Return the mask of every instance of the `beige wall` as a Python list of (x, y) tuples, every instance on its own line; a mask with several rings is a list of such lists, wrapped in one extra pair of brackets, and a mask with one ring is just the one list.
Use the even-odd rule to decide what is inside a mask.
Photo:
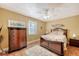
[[(26, 22), (26, 25), (27, 25), (27, 23), (30, 17), (29, 17), (10, 11), (4, 9), (6, 9), (0, 8), (0, 26), (3, 25), (2, 32), (1, 33), (3, 35), (4, 38), (3, 41), (1, 45), (2, 45), (2, 48), (8, 48), (8, 28), (7, 27), (8, 27), (8, 20), (18, 20), (18, 21), (23, 21)], [(38, 21), (38, 20), (33, 20), (38, 22), (38, 25), (37, 26), (38, 26), (38, 32), (37, 33), (38, 33), (38, 35), (32, 35), (32, 36), (30, 36), (28, 35), (28, 31), (27, 31), (27, 35), (28, 37), (27, 38), (28, 38), (28, 41), (35, 40), (35, 39), (38, 39), (39, 37), (38, 35), (43, 34), (45, 29), (44, 29), (45, 26), (44, 26), (45, 24), (44, 22), (41, 21)], [(43, 27), (43, 29), (40, 29), (41, 26)], [(28, 30), (28, 29), (27, 29)]]
[(64, 27), (68, 29), (68, 33), (69, 37), (72, 37), (72, 34), (75, 33), (78, 35), (79, 35), (79, 15), (75, 16), (74, 16), (62, 19), (51, 21), (46, 23), (46, 31), (47, 33), (50, 32), (51, 27), (52, 29), (51, 25), (58, 24), (62, 24), (66, 26)]
[(4, 39), (3, 40), (2, 44), (2, 48), (7, 48), (8, 46), (8, 20), (12, 19), (13, 20), (25, 21), (27, 25), (27, 20), (28, 18), (24, 16), (10, 11), (0, 8), (0, 25), (4, 25), (3, 26), (1, 33), (2, 34)]

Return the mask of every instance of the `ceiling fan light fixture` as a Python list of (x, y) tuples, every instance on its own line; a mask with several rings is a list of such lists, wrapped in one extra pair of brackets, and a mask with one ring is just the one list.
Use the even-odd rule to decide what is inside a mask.
[(49, 19), (51, 17), (49, 16), (43, 16), (44, 19)]

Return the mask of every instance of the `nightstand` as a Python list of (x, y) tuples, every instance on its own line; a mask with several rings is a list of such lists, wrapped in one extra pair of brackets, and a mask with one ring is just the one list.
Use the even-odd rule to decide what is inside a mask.
[(69, 42), (70, 46), (74, 46), (79, 47), (79, 39), (73, 39), (71, 38)]

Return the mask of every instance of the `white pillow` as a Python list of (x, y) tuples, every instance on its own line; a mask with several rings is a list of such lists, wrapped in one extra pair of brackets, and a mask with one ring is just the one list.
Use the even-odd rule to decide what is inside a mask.
[(63, 35), (65, 33), (62, 31), (58, 31), (58, 35)]

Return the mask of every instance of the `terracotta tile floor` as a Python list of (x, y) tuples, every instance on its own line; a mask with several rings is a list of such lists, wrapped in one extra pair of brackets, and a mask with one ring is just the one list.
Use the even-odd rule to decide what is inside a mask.
[[(39, 41), (32, 43), (27, 45), (28, 47), (20, 50), (18, 51), (13, 52), (8, 54), (4, 54), (1, 56), (25, 56), (27, 52), (27, 49), (35, 45), (39, 45)], [(66, 47), (68, 48), (67, 52), (66, 50), (64, 54), (66, 55), (64, 56), (79, 56), (79, 47), (70, 46)], [(0, 53), (0, 55), (1, 55), (1, 54)]]

